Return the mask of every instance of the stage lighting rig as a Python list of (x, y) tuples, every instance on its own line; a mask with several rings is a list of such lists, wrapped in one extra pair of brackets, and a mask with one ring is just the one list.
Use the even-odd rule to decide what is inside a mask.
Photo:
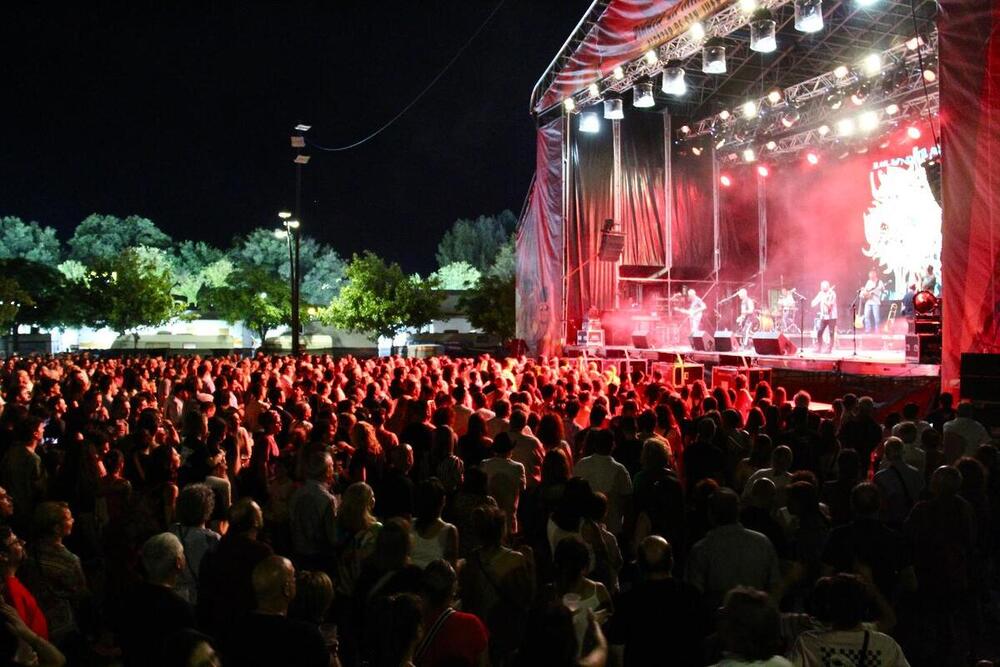
[(743, 116), (746, 119), (752, 119), (756, 117), (758, 111), (756, 103), (753, 101), (745, 101), (741, 107)]
[(580, 132), (592, 134), (600, 132), (600, 124), (597, 113), (592, 111), (591, 111), (581, 113), (578, 128)]
[(834, 76), (838, 79), (842, 79), (848, 76), (850, 72), (849, 68), (843, 65), (841, 65), (836, 67), (833, 71)]
[(797, 108), (791, 107), (782, 112), (780, 119), (780, 124), (786, 129), (792, 128), (800, 119), (801, 115)]
[(692, 154), (696, 156), (700, 156), (701, 155), (703, 150), (701, 147), (697, 146), (693, 146), (691, 149)]
[(662, 76), (662, 83), (661, 90), (667, 94), (677, 96), (683, 96), (687, 91), (687, 85), (685, 79), (685, 73), (682, 67), (678, 63), (674, 62), (664, 69)]
[(771, 13), (768, 9), (762, 8), (754, 12), (751, 18), (750, 25), (750, 50), (761, 53), (770, 53), (776, 50), (777, 45), (776, 40), (776, 23)]
[(588, 86), (588, 92), (592, 98), (599, 99), (600, 97), (600, 90), (599, 86), (596, 82), (592, 83)]
[(730, 117), (730, 113), (728, 110), (724, 109), (718, 113), (718, 117), (723, 121), (727, 121)]
[(854, 120), (850, 118), (845, 118), (837, 121), (837, 131), (840, 136), (852, 136), (856, 128)]
[(726, 54), (726, 47), (724, 42), (718, 38), (711, 38), (705, 42), (702, 48), (702, 71), (707, 74), (725, 74), (727, 71)]
[(653, 85), (649, 82), (642, 82), (633, 86), (633, 106), (637, 108), (651, 108), (655, 103), (653, 92)]
[(857, 123), (859, 130), (866, 132), (870, 132), (876, 129), (879, 124), (879, 118), (877, 112), (873, 111), (866, 111), (858, 116)]
[(609, 98), (604, 100), (604, 118), (610, 120), (620, 120), (624, 118), (623, 107), (623, 103), (621, 99), (616, 97), (617, 98)]
[(819, 155), (815, 152), (811, 151), (806, 153), (806, 162), (811, 165), (816, 166), (819, 162)]
[(913, 125), (912, 125), (907, 128), (907, 136), (911, 139), (915, 140), (919, 139), (922, 135), (920, 129)]
[(693, 42), (699, 42), (704, 39), (706, 34), (704, 26), (700, 22), (696, 22), (689, 27), (688, 35)]
[(568, 97), (563, 100), (563, 105), (564, 109), (567, 113), (571, 113), (575, 111), (576, 107), (575, 101), (572, 97)]
[(782, 100), (782, 92), (778, 89), (773, 89), (768, 93), (767, 98), (771, 105), (775, 105), (779, 104)]
[(753, 148), (745, 148), (742, 153), (742, 157), (745, 162), (754, 162), (756, 159), (756, 154)]
[(728, 175), (724, 174), (720, 176), (720, 184), (724, 187), (730, 187), (732, 184), (732, 179)]
[(844, 95), (840, 90), (835, 90), (828, 94), (825, 100), (826, 105), (832, 110), (837, 111), (843, 106), (844, 100)]
[(656, 65), (659, 61), (659, 59), (655, 48), (647, 50), (644, 55), (644, 59), (647, 65), (652, 67)]
[(871, 53), (862, 60), (862, 71), (869, 77), (873, 77), (879, 74), (882, 70), (882, 56), (878, 53)]
[(758, 165), (757, 170), (758, 175), (762, 178), (765, 178), (769, 176), (769, 168), (765, 165)]
[(820, 137), (824, 137), (828, 135), (830, 131), (830, 127), (825, 124), (818, 127), (817, 132)]
[(870, 85), (866, 82), (860, 82), (851, 96), (851, 101), (856, 106), (860, 106), (864, 104), (868, 98), (870, 91)]
[(805, 33), (814, 33), (823, 29), (824, 23), (821, 0), (795, 0), (794, 5), (794, 26), (797, 31)]
[(885, 113), (890, 116), (896, 115), (899, 111), (899, 107), (896, 103), (891, 103), (885, 107)]

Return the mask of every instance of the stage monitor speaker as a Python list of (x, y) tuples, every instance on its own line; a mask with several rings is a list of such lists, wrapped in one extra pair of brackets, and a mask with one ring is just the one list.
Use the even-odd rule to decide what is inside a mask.
[(905, 360), (910, 363), (927, 364), (940, 364), (942, 360), (942, 340), (940, 335), (921, 334), (915, 335), (907, 335), (905, 338)]
[(696, 334), (691, 334), (689, 338), (691, 347), (695, 351), (710, 352), (715, 350), (715, 343), (712, 337), (704, 332)]
[(1000, 402), (1000, 354), (976, 353), (962, 353), (960, 369), (961, 394), (962, 398), (977, 401)]
[(714, 337), (715, 352), (731, 352), (739, 349), (736, 338), (733, 332), (726, 330), (720, 330), (715, 332)]
[(615, 262), (619, 260), (622, 254), (625, 243), (625, 234), (618, 232), (602, 232), (601, 233), (598, 255), (599, 259), (603, 261), (611, 261)]
[(631, 335), (632, 346), (638, 349), (644, 350), (650, 348), (649, 338), (648, 333), (642, 332), (633, 332)]
[(778, 332), (760, 332), (753, 335), (753, 344), (755, 352), (760, 355), (785, 356), (795, 355), (797, 349), (795, 344), (782, 333)]

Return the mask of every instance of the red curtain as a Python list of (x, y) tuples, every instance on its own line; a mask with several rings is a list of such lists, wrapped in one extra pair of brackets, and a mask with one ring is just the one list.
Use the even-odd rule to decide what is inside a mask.
[(627, 236), (622, 262), (627, 265), (664, 266), (665, 189), (664, 115), (648, 113), (636, 113), (621, 123), (622, 199), (622, 213), (621, 228)]
[(958, 389), (960, 355), (963, 351), (1000, 352), (1000, 198), (1000, 5), (992, 0), (943, 0), (938, 22), (941, 95), (940, 112), (944, 158), (942, 165), (943, 229), (942, 267), (943, 335), (942, 388), (954, 391)]
[(517, 275), (516, 286), (517, 337), (525, 340), (533, 354), (552, 354), (560, 336), (563, 266), (562, 175), (561, 161), (562, 139), (562, 119), (557, 119), (538, 129), (536, 141), (536, 170), (524, 216), (520, 222), (516, 242)]

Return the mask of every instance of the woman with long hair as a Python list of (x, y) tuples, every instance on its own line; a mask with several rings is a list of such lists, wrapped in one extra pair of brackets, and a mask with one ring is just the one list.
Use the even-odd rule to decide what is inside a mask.
[(412, 562), (419, 567), (423, 568), (433, 561), (441, 559), (447, 560), (453, 567), (457, 564), (459, 544), (459, 533), (455, 526), (442, 520), (441, 516), (445, 505), (446, 493), (443, 484), (435, 478), (430, 478), (420, 483), (417, 487), (414, 500), (415, 515), (410, 530), (413, 543)]
[(493, 440), (487, 436), (486, 420), (479, 412), (473, 412), (469, 418), (466, 433), (458, 439), (456, 450), (466, 468), (479, 465), (484, 459), (488, 458)]
[(546, 452), (558, 449), (562, 451), (566, 456), (568, 461), (572, 462), (572, 451), (564, 436), (564, 426), (562, 420), (554, 414), (548, 413), (541, 416), (535, 435), (541, 443)]
[(385, 455), (376, 435), (374, 427), (369, 422), (357, 422), (350, 431), (351, 441), (354, 451), (349, 464), (349, 471), (350, 479), (355, 482), (366, 482), (372, 486), (378, 486), (382, 480), (385, 464)]

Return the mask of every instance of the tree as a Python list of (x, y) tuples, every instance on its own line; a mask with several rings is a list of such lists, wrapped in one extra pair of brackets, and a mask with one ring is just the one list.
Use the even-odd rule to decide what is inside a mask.
[(61, 245), (53, 228), (40, 226), (37, 222), (24, 223), (19, 217), (1, 217), (0, 222), (0, 259), (10, 259), (17, 258), (49, 265), (54, 265), (59, 262), (61, 253)]
[(67, 260), (58, 264), (56, 268), (69, 282), (81, 283), (85, 282), (88, 271), (87, 266), (81, 262), (76, 260)]
[(70, 258), (86, 263), (91, 263), (99, 259), (113, 257), (132, 247), (141, 246), (163, 249), (169, 248), (172, 242), (171, 238), (163, 232), (149, 219), (133, 215), (122, 219), (109, 215), (91, 214), (79, 224), (69, 242), (70, 250)]
[(300, 255), (302, 273), (301, 294), (304, 301), (311, 304), (324, 306), (328, 305), (339, 292), (345, 275), (345, 263), (333, 249), (327, 246), (319, 246), (316, 256), (311, 259), (308, 268)]
[(140, 334), (135, 330), (143, 326), (159, 326), (178, 314), (179, 310), (171, 294), (172, 282), (169, 270), (148, 254), (136, 248), (129, 248), (114, 257), (99, 259), (94, 263), (87, 282), (92, 301), (95, 305), (92, 314), (93, 324), (111, 328), (122, 336), (132, 331), (135, 348)]
[(0, 326), (5, 330), (16, 329), (17, 318), (20, 310), (33, 305), (30, 295), (22, 289), (16, 280), (6, 275), (0, 275)]
[(458, 219), (444, 235), (438, 246), (436, 258), (440, 267), (456, 262), (465, 261), (482, 273), (488, 272), (499, 252), (516, 225), (516, 218), (508, 209), (494, 216), (481, 215), (476, 220)]
[(418, 328), (427, 325), (438, 315), (442, 296), (437, 290), (437, 281), (433, 279), (424, 281), (415, 276), (407, 276), (397, 263), (389, 264), (371, 252), (367, 252), (363, 255), (353, 257), (346, 270), (347, 281), (329, 307), (320, 312), (320, 321), (348, 330), (361, 333), (373, 333), (381, 337), (393, 338), (406, 328)]
[(465, 312), (474, 327), (508, 340), (514, 337), (516, 325), (516, 309), (515, 284), (513, 275), (506, 277), (491, 275), (482, 276), (476, 287), (462, 295), (459, 300), (459, 308)]
[(220, 261), (227, 256), (225, 252), (204, 242), (185, 240), (174, 246), (174, 266), (179, 275), (196, 275), (207, 267)]
[(500, 249), (488, 274), (505, 279), (514, 277), (516, 272), (516, 251), (514, 239), (510, 238)]
[(431, 278), (436, 279), (440, 285), (440, 288), (446, 290), (466, 290), (471, 288), (476, 284), (480, 277), (480, 272), (466, 262), (455, 262), (442, 267), (437, 271), (431, 274)]
[(289, 284), (260, 266), (242, 264), (233, 269), (226, 279), (225, 284), (208, 287), (204, 290), (201, 300), (206, 307), (231, 323), (241, 322), (259, 336), (262, 345), (269, 331), (289, 321), (291, 313)]
[(29, 299), (9, 324), (14, 341), (14, 349), (17, 349), (17, 329), (20, 325), (27, 324), (46, 328), (79, 325), (85, 320), (81, 306), (86, 300), (83, 294), (84, 287), (69, 280), (57, 268), (44, 264), (17, 258), (0, 260), (0, 274), (16, 282)]

